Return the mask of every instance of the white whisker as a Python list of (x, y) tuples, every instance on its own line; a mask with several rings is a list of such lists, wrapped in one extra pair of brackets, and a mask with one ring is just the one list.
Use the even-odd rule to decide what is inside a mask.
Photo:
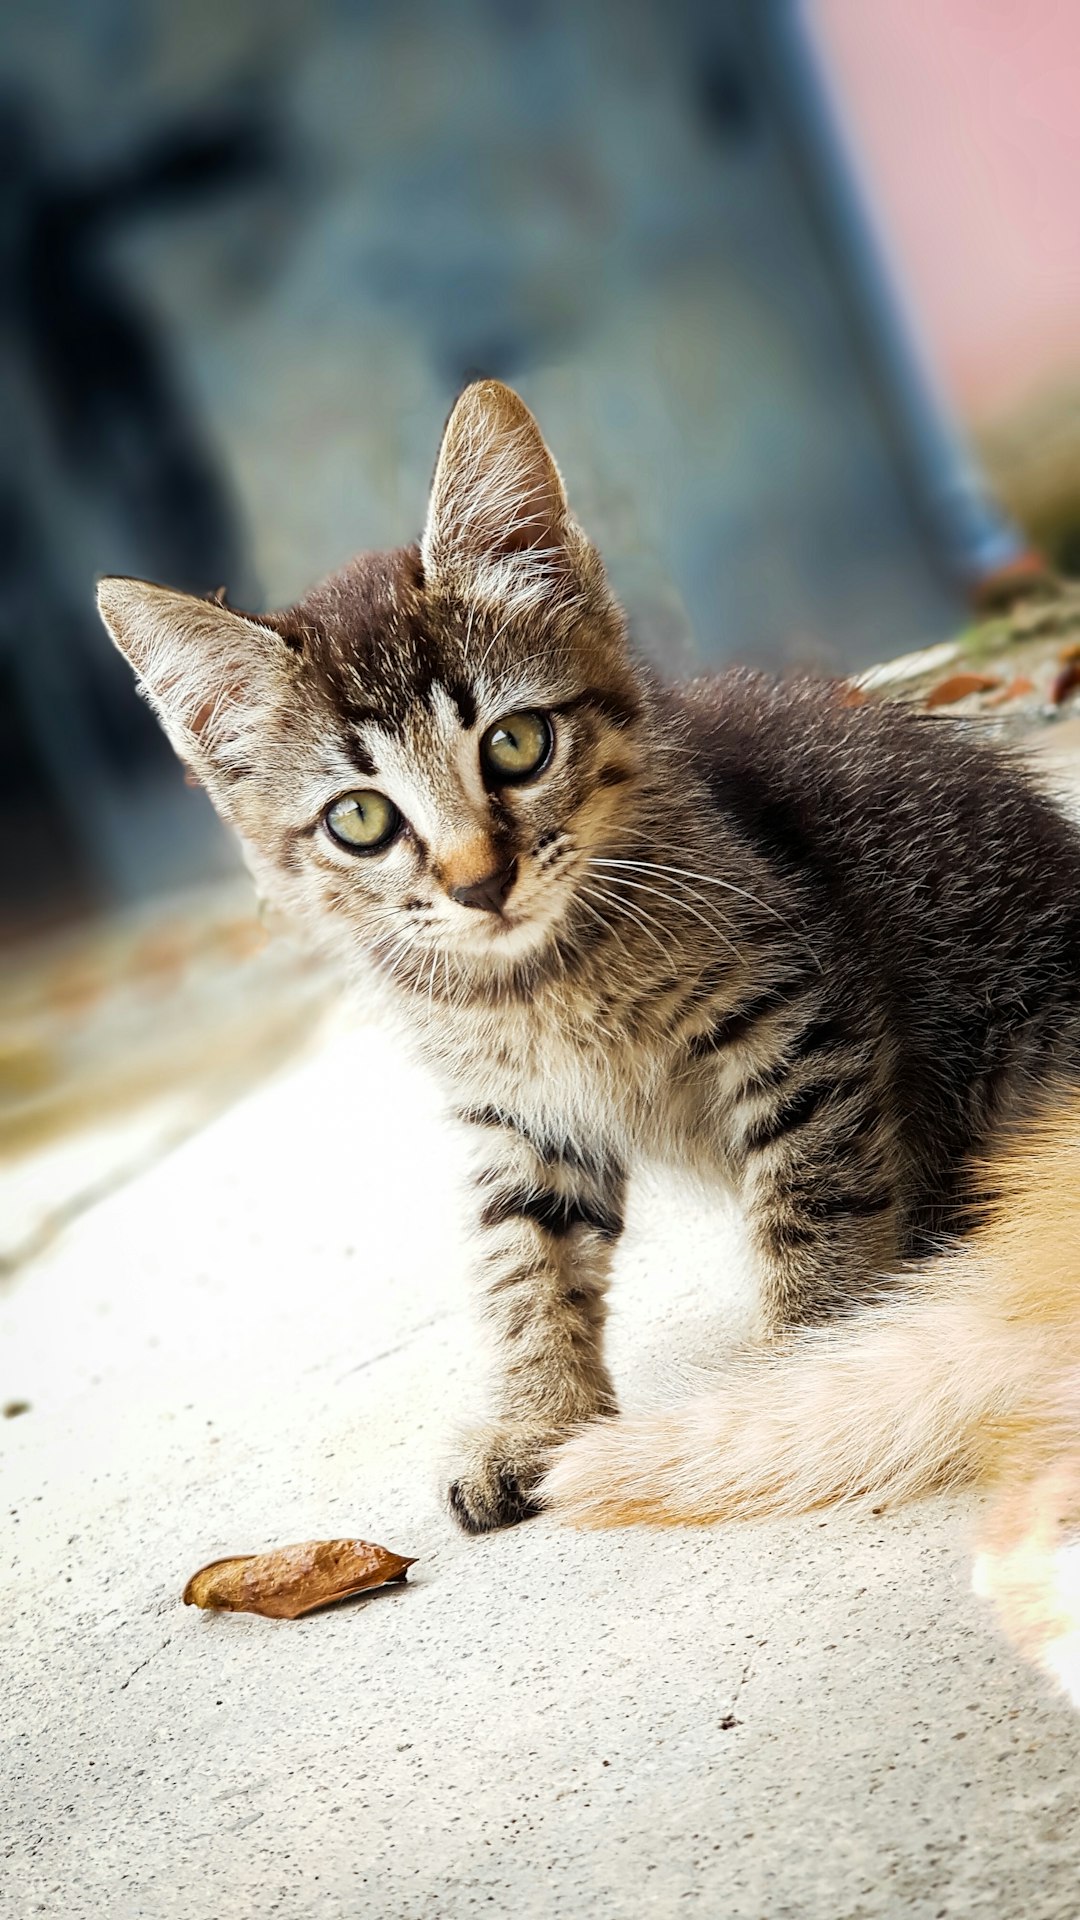
[[(622, 913), (637, 924), (663, 955), (667, 959), (670, 953), (670, 945), (656, 935), (664, 931), (658, 923), (641, 908), (635, 906), (620, 897), (608, 893), (602, 889), (593, 891), (592, 897), (600, 899), (602, 903), (614, 911)], [(657, 932), (650, 931), (656, 927)]]
[(701, 882), (745, 899), (760, 910), (776, 920), (789, 932), (799, 939), (816, 963), (820, 964), (812, 948), (798, 929), (792, 926), (791, 922), (775, 908), (748, 889), (714, 875), (707, 875), (681, 867), (667, 865), (654, 861), (642, 862), (604, 858), (599, 864), (639, 868), (655, 874), (661, 873)]
[[(620, 886), (651, 894), (673, 907), (689, 914), (724, 943), (736, 959), (741, 961), (744, 956), (718, 924), (715, 918), (705, 915), (688, 899), (661, 888), (653, 887), (637, 879), (629, 879), (620, 874), (617, 879)], [(597, 867), (621, 863), (598, 862)]]

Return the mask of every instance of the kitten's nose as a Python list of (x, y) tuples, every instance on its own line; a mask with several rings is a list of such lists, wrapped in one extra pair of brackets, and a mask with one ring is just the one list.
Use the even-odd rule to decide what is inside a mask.
[(450, 896), (458, 903), (464, 906), (499, 913), (514, 883), (517, 872), (517, 862), (515, 858), (505, 866), (472, 883), (454, 888)]

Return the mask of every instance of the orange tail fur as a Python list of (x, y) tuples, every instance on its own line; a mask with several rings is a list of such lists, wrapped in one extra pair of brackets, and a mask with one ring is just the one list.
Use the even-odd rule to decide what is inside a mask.
[(596, 1423), (577, 1432), (555, 1455), (541, 1492), (558, 1517), (581, 1525), (668, 1524), (795, 1513), (839, 1500), (904, 1498), (947, 1485), (978, 1481), (998, 1486), (975, 1569), (978, 1589), (993, 1599), (1006, 1631), (1080, 1700), (1080, 1251), (1076, 1248), (1080, 1157), (1080, 1102), (1072, 1102), (991, 1170), (1003, 1197), (987, 1227), (901, 1294), (837, 1326), (796, 1333), (777, 1349), (730, 1364), (708, 1393), (666, 1411)]

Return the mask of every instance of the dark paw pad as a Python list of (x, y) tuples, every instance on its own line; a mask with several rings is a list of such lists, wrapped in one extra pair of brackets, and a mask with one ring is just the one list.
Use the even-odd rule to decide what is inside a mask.
[(540, 1513), (540, 1504), (511, 1467), (503, 1466), (481, 1478), (455, 1480), (448, 1490), (448, 1500), (452, 1514), (466, 1532), (478, 1534), (517, 1524)]

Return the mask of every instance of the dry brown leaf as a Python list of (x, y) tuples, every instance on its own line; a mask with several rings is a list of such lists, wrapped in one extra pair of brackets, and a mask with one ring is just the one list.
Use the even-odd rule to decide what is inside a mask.
[(956, 672), (940, 682), (927, 693), (924, 704), (928, 710), (955, 702), (973, 693), (989, 691), (1001, 685), (1000, 675), (965, 670)]
[(1050, 700), (1053, 705), (1058, 705), (1080, 685), (1080, 660), (1072, 660), (1064, 664), (1055, 675), (1050, 692)]
[(262, 1553), (225, 1558), (204, 1566), (188, 1581), (183, 1594), (183, 1603), (207, 1609), (251, 1612), (273, 1618), (291, 1619), (354, 1594), (403, 1580), (414, 1560), (396, 1554), (380, 1546), (354, 1539), (303, 1542)]
[(1007, 704), (1011, 701), (1026, 697), (1036, 692), (1035, 682), (1028, 675), (1018, 675), (994, 693), (989, 694), (984, 704), (988, 708), (996, 708)]

